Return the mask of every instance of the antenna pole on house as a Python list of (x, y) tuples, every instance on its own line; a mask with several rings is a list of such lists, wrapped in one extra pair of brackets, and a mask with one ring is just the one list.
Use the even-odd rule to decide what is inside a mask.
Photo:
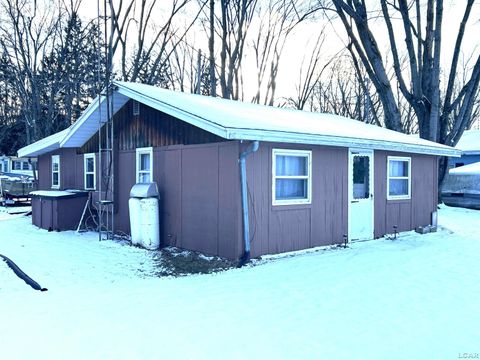
[(366, 76), (365, 81), (365, 85), (364, 102), (365, 122), (369, 124), (371, 123), (371, 105), (369, 93), (369, 80)]
[[(100, 9), (100, 0), (97, 0), (97, 48), (96, 46), (97, 54), (97, 84), (98, 106), (99, 115), (98, 128), (98, 170), (99, 174), (98, 189), (98, 194), (101, 194), (102, 190), (102, 186), (101, 169), (102, 167), (101, 144), (102, 139), (101, 134), (101, 128), (102, 124), (101, 120), (102, 116), (101, 106), (102, 102), (101, 103), (102, 94), (101, 94), (103, 85), (101, 78), (101, 64), (102, 66), (101, 57), (101, 45), (100, 18), (101, 14)], [(99, 241), (103, 240), (102, 239), (102, 227), (101, 216), (102, 218), (101, 207), (98, 202), (97, 210), (98, 220), (97, 229), (99, 237)], [(100, 196), (98, 198), (100, 201)]]
[(195, 93), (198, 94), (202, 93), (201, 92), (201, 87), (202, 69), (201, 62), (202, 54), (201, 50), (198, 51), (197, 60), (197, 84)]
[[(103, 82), (101, 76), (101, 63), (102, 65), (101, 52), (100, 17), (100, 0), (97, 1), (98, 50), (97, 54), (99, 91), (98, 97), (99, 105), (98, 144), (98, 169), (99, 175), (97, 211), (98, 211), (98, 224), (99, 240), (110, 239), (114, 237), (114, 143), (113, 139), (114, 135), (113, 122), (113, 90), (111, 84), (111, 78), (112, 56), (107, 34), (108, 29), (107, 24), (107, 0), (104, 0), (104, 12), (103, 16), (104, 26), (105, 77)], [(102, 103), (105, 103), (104, 113), (102, 115)]]

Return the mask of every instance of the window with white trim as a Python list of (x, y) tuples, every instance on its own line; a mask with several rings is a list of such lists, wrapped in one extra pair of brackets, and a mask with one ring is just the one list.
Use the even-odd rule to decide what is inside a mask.
[(312, 152), (307, 150), (272, 149), (272, 193), (273, 205), (311, 204), (311, 162)]
[(402, 157), (388, 156), (387, 191), (387, 200), (407, 199), (411, 199), (411, 157)]
[(149, 147), (150, 148), (136, 148), (136, 183), (148, 183), (153, 181), (153, 148)]
[(22, 170), (22, 162), (20, 161), (12, 161), (12, 169), (15, 170)]
[(31, 169), (30, 167), (30, 163), (29, 165), (28, 161), (23, 161), (22, 164), (22, 170), (29, 170)]
[(51, 156), (51, 160), (52, 184), (52, 188), (56, 189), (60, 188), (60, 156), (58, 155), (53, 155)]
[(89, 154), (84, 154), (84, 188), (87, 190), (95, 190), (96, 188), (96, 161), (95, 154), (93, 153), (87, 153)]

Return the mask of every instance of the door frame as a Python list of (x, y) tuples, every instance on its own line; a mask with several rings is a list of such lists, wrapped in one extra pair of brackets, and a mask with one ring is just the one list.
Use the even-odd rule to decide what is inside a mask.
[(369, 149), (355, 148), (348, 148), (348, 153), (347, 178), (348, 184), (347, 188), (348, 194), (347, 198), (348, 200), (347, 222), (348, 230), (348, 242), (351, 242), (352, 237), (351, 228), (352, 211), (351, 207), (353, 195), (353, 155), (360, 153), (368, 154), (371, 160), (370, 163), (369, 185), (370, 191), (370, 196), (372, 204), (371, 209), (371, 239), (373, 239), (375, 230), (374, 225), (375, 203), (374, 193), (375, 195), (374, 182), (375, 169), (374, 166), (374, 150)]

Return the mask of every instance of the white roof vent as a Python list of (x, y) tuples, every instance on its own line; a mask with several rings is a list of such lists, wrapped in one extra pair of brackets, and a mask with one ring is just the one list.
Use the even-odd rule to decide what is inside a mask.
[(133, 116), (138, 116), (140, 113), (140, 103), (138, 101), (134, 100), (133, 101)]

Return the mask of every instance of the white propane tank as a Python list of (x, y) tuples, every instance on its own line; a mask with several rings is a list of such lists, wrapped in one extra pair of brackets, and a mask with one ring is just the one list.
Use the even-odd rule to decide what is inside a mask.
[(142, 245), (147, 249), (152, 250), (158, 249), (160, 243), (159, 212), (159, 203), (157, 198), (145, 198), (140, 200), (140, 213), (142, 214), (140, 222), (140, 229), (142, 241)]
[(136, 198), (130, 198), (129, 201), (130, 224), (131, 236), (131, 240), (133, 245), (140, 245), (142, 244), (141, 221), (142, 217), (140, 199)]

